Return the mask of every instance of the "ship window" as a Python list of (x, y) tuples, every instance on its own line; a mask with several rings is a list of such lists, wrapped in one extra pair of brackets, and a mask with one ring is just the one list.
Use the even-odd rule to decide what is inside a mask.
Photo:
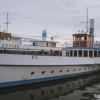
[(60, 56), (62, 56), (62, 51), (60, 51)]
[(67, 50), (66, 52), (66, 56), (69, 56), (69, 52)]
[(62, 70), (58, 71), (61, 72), (62, 72)]
[(36, 46), (35, 42), (33, 42), (33, 46)]
[(44, 51), (42, 49), (40, 52), (39, 50), (39, 55), (43, 55), (44, 53)]
[(89, 51), (89, 57), (92, 57), (93, 55), (93, 51)]
[(97, 57), (97, 51), (94, 51), (94, 57)]
[(4, 49), (4, 53), (7, 53), (7, 51), (8, 50)]
[(49, 52), (46, 52), (45, 50), (44, 55), (49, 55)]
[(22, 54), (25, 54), (25, 51), (23, 51)]
[(74, 50), (74, 57), (77, 57), (77, 50)]
[(70, 56), (74, 56), (72, 55), (73, 51), (71, 50), (70, 50)]
[(3, 53), (3, 50), (0, 50), (0, 53)]
[(59, 56), (60, 55), (59, 52), (61, 51), (54, 51), (54, 56)]
[(82, 68), (79, 68), (79, 72), (81, 69)]
[(53, 50), (50, 50), (50, 54), (51, 56), (54, 55), (54, 54)]
[(48, 41), (46, 45), (48, 48)]
[(68, 72), (69, 72), (69, 70), (65, 70)]
[(45, 71), (42, 71), (41, 74), (45, 74)]
[(29, 73), (32, 75), (34, 75), (34, 72)]
[(82, 57), (82, 50), (79, 50), (79, 57)]
[(72, 70), (75, 71), (75, 69)]
[(51, 73), (54, 73), (54, 70), (52, 70)]
[(84, 57), (87, 57), (88, 55), (88, 51), (86, 50), (84, 50)]

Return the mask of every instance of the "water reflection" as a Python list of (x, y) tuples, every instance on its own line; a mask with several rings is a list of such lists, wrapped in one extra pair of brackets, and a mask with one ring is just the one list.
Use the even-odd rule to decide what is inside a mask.
[(100, 90), (100, 74), (98, 74), (94, 75), (96, 74), (89, 76), (79, 77), (71, 79), (66, 79), (57, 81), (49, 82), (33, 86), (31, 85), (29, 86), (15, 87), (3, 90), (0, 90), (0, 100), (9, 100), (7, 99), (12, 100), (100, 100), (100, 94), (99, 96)]

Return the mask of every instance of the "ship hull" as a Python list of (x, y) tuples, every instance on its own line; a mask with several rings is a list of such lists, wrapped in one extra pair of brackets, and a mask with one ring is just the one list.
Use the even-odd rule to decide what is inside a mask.
[(1, 54), (0, 57), (0, 88), (3, 87), (15, 86), (25, 84), (34, 84), (46, 81), (59, 79), (72, 77), (76, 76), (83, 75), (95, 72), (100, 70), (100, 58), (81, 57), (73, 57), (49, 56), (39, 56), (27, 55), (23, 55)]
[[(0, 66), (0, 88), (7, 87), (22, 85), (30, 84), (34, 84), (43, 82), (52, 80), (56, 80), (65, 78), (69, 78), (82, 75), (88, 74), (96, 72), (100, 70), (99, 65), (98, 66), (96, 65), (92, 66), (60, 66), (52, 67), (54, 66), (45, 67), (41, 66), (43, 67), (27, 66)], [(32, 76), (32, 72), (34, 73)]]

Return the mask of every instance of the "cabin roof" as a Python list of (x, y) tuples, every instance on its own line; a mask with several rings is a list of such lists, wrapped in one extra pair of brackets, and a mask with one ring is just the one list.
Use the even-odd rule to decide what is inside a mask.
[(93, 36), (93, 35), (85, 33), (75, 33), (77, 34), (73, 34), (73, 36), (80, 36), (78, 37), (85, 36)]

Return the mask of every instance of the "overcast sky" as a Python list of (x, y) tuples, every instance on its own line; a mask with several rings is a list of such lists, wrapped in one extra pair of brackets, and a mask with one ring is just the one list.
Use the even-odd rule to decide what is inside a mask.
[(95, 36), (98, 40), (99, 38), (96, 37), (100, 36), (100, 0), (0, 0), (0, 25), (2, 26), (0, 29), (0, 30), (4, 30), (4, 24), (6, 20), (6, 13), (9, 13), (9, 29), (8, 31), (18, 35), (24, 35), (22, 34), (31, 35), (41, 35), (42, 30), (45, 29), (45, 25), (48, 32), (48, 35), (51, 36), (55, 35), (63, 37), (66, 39), (69, 38), (73, 38), (70, 36), (74, 33), (78, 32), (78, 30), (82, 30), (86, 31), (85, 28), (86, 24), (83, 24), (79, 22), (86, 21), (86, 10), (88, 6), (89, 12), (89, 18), (94, 18), (95, 20)]

